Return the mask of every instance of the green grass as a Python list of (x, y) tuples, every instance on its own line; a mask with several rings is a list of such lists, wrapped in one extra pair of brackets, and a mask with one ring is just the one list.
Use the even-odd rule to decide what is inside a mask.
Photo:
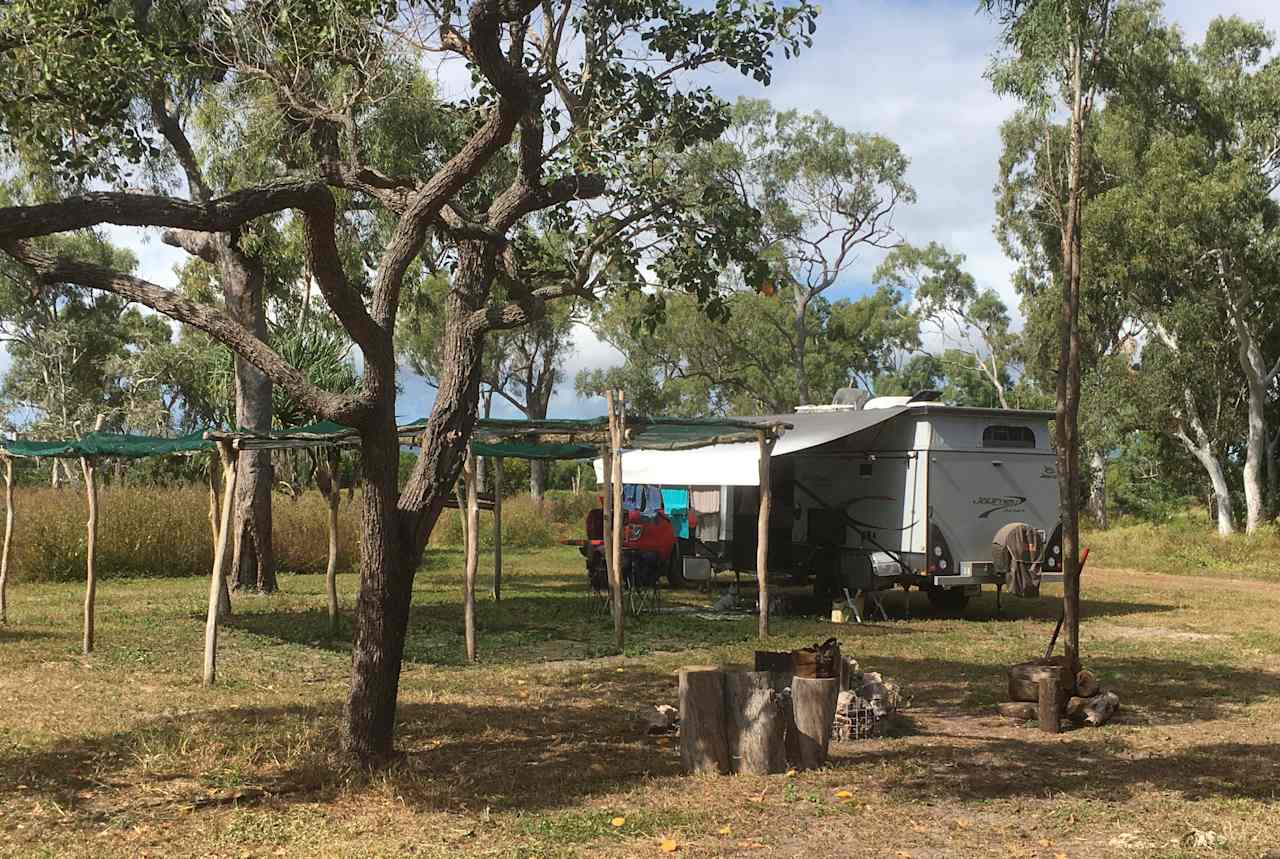
[(1153, 570), (1180, 575), (1214, 576), (1257, 579), (1280, 583), (1280, 528), (1274, 525), (1266, 525), (1253, 535), (1238, 534), (1227, 538), (1218, 537), (1203, 512), (1192, 510), (1159, 525), (1141, 521), (1121, 519), (1106, 531), (1091, 530), (1082, 534), (1082, 545), (1090, 546), (1096, 560), (1109, 567)]
[[(398, 742), (406, 757), (389, 771), (368, 774), (350, 769), (336, 745), (350, 667), (349, 626), (334, 640), (326, 635), (321, 576), (286, 575), (278, 595), (238, 597), (222, 638), (217, 687), (199, 686), (205, 584), (199, 578), (106, 580), (98, 595), (98, 650), (89, 659), (79, 656), (81, 588), (72, 584), (19, 584), (10, 591), (11, 622), (0, 634), (0, 855), (567, 856), (660, 855), (659, 843), (670, 838), (684, 856), (776, 855), (961, 856), (1193, 855), (1177, 843), (1191, 829), (1218, 831), (1228, 840), (1214, 855), (1255, 857), (1280, 843), (1280, 583), (1138, 573), (1113, 553), (1126, 541), (1108, 534), (1098, 545), (1085, 588), (1083, 641), (1088, 663), (1125, 701), (1120, 719), (1104, 728), (1050, 736), (994, 718), (991, 707), (1003, 697), (1004, 667), (1042, 652), (1059, 609), (1054, 599), (1006, 600), (1001, 614), (988, 594), (961, 619), (934, 619), (917, 593), (908, 621), (901, 593), (887, 599), (894, 622), (840, 627), (807, 618), (775, 618), (773, 648), (795, 647), (836, 635), (863, 666), (897, 677), (912, 698), (903, 736), (839, 746), (829, 769), (787, 777), (686, 778), (673, 742), (644, 736), (639, 716), (655, 703), (675, 703), (674, 672), (682, 663), (749, 663), (756, 643), (754, 617), (719, 622), (679, 614), (629, 618), (626, 651), (613, 654), (609, 620), (590, 610), (579, 556), (566, 548), (506, 552), (504, 601), (482, 597), (478, 611), (480, 664), (462, 661), (461, 554), (433, 547), (418, 578), (402, 683)], [(664, 594), (669, 604), (707, 605), (713, 597), (690, 590)], [(340, 576), (344, 608), (350, 609), (357, 580)], [(1121, 846), (1121, 836), (1153, 845), (1136, 852)]]

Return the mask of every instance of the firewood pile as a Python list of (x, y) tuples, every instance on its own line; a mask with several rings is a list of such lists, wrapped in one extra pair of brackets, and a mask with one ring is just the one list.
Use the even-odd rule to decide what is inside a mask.
[(893, 679), (884, 677), (878, 672), (861, 672), (855, 659), (844, 657), (845, 667), (842, 675), (844, 687), (838, 697), (833, 729), (833, 739), (844, 742), (868, 739), (881, 735), (885, 725), (890, 724), (902, 704), (902, 695), (900, 687)]
[(996, 706), (1000, 715), (1017, 721), (1038, 721), (1042, 730), (1053, 733), (1061, 731), (1061, 720), (1064, 716), (1072, 723), (1097, 727), (1106, 724), (1119, 709), (1121, 698), (1113, 691), (1104, 689), (1094, 673), (1086, 669), (1072, 674), (1066, 657), (1052, 657), (1018, 664), (1010, 667), (1008, 674), (1008, 701)]

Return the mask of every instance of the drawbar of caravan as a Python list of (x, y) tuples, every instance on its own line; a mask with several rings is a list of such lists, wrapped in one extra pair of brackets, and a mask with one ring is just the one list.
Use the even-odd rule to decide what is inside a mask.
[[(882, 397), (859, 403), (804, 408), (782, 418), (794, 425), (777, 442), (771, 458), (772, 510), (769, 531), (769, 570), (812, 582), (819, 596), (839, 596), (843, 589), (870, 591), (896, 586), (919, 586), (940, 609), (959, 610), (982, 585), (1013, 585), (1010, 571), (1032, 569), (1036, 580), (1061, 580), (1057, 471), (1048, 428), (1052, 412), (959, 407), (933, 401), (931, 392), (913, 397)], [(752, 444), (730, 444), (690, 451), (624, 451), (622, 464), (625, 483), (687, 488), (694, 525), (680, 545), (685, 579), (706, 578), (712, 569), (755, 569), (758, 503), (758, 447)]]

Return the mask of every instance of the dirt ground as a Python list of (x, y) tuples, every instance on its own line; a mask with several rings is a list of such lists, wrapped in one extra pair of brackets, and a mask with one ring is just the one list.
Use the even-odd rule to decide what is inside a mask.
[[(755, 619), (718, 621), (671, 615), (635, 619), (624, 655), (609, 655), (607, 620), (589, 610), (577, 557), (565, 549), (511, 557), (503, 602), (479, 607), (481, 664), (461, 664), (458, 555), (439, 551), (419, 579), (401, 696), (398, 766), (374, 775), (348, 770), (336, 742), (350, 659), (347, 640), (325, 638), (320, 578), (286, 576), (280, 596), (239, 598), (225, 637), (220, 685), (206, 690), (198, 684), (203, 584), (197, 580), (107, 581), (100, 592), (99, 651), (87, 659), (77, 654), (80, 588), (72, 585), (19, 585), (11, 591), (12, 621), (0, 636), (0, 851), (13, 856), (657, 856), (1096, 857), (1259, 856), (1280, 844), (1280, 587), (1264, 581), (1180, 576), (1090, 564), (1085, 589), (1083, 644), (1087, 662), (1124, 701), (1118, 718), (1106, 727), (1048, 735), (995, 716), (1007, 665), (1042, 652), (1058, 612), (1057, 600), (980, 600), (960, 619), (934, 619), (916, 594), (909, 620), (901, 594), (888, 600), (893, 622), (837, 626), (803, 618), (778, 618), (772, 647), (782, 649), (837, 635), (864, 668), (894, 676), (911, 698), (896, 736), (836, 746), (825, 770), (767, 777), (684, 777), (673, 741), (644, 735), (641, 715), (655, 703), (675, 703), (674, 671), (682, 664), (750, 662)], [(686, 590), (674, 600), (705, 606), (713, 597)]]

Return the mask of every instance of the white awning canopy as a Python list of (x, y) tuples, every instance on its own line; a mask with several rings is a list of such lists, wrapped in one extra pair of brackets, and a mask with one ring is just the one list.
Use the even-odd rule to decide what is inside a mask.
[[(644, 450), (625, 450), (622, 455), (623, 481), (628, 483), (676, 486), (756, 486), (759, 482), (759, 445), (751, 443), (733, 443), (680, 451)], [(771, 455), (777, 457), (816, 447), (859, 432), (893, 419), (907, 410), (903, 405), (886, 408), (754, 417), (744, 419), (775, 422), (785, 419), (795, 427), (782, 433)], [(598, 458), (593, 463), (597, 483), (603, 483), (602, 462)]]

